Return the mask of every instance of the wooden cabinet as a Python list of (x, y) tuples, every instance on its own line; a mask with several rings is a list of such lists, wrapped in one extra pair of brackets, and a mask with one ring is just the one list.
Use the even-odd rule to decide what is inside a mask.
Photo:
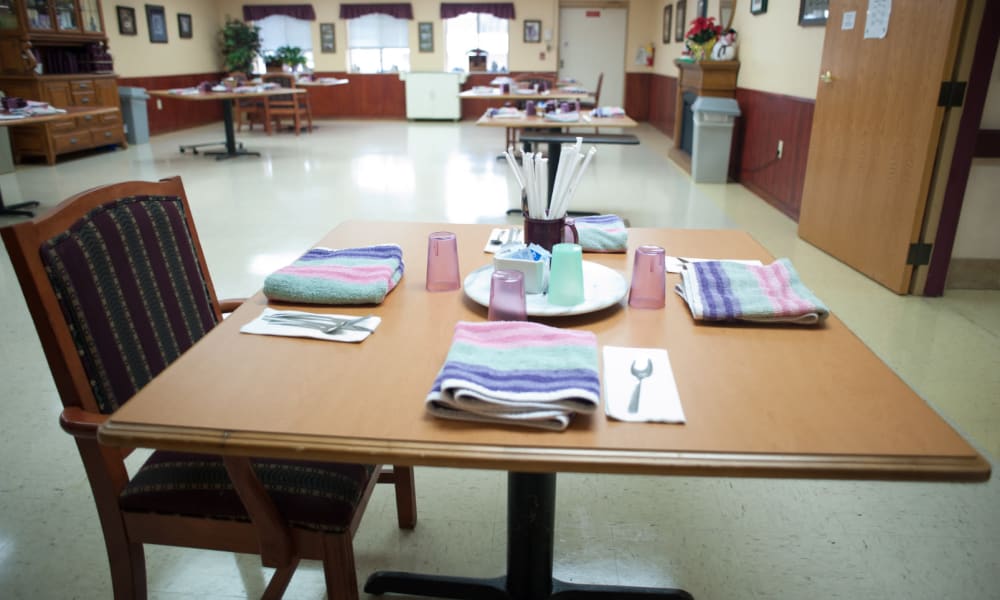
[(0, 0), (0, 89), (7, 95), (43, 101), (59, 108), (104, 106), (119, 109), (115, 113), (98, 117), (68, 119), (32, 126), (10, 127), (14, 159), (19, 162), (26, 156), (43, 156), (48, 164), (53, 164), (59, 154), (109, 145), (126, 146), (115, 74), (107, 48), (107, 39), (99, 0)]
[(111, 145), (127, 146), (114, 74), (101, 75), (54, 75), (43, 78), (0, 78), (0, 85), (15, 91), (12, 95), (41, 100), (58, 107), (80, 106), (84, 107), (107, 106), (118, 108), (118, 112), (94, 117), (87, 117), (29, 126), (11, 127), (12, 150), (15, 161), (20, 162), (27, 156), (43, 156), (48, 164), (54, 164), (57, 156), (64, 153)]

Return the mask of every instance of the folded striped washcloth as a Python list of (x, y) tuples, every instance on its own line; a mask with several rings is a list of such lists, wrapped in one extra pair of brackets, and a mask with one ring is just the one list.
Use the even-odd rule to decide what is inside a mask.
[(380, 304), (401, 279), (404, 268), (401, 247), (392, 243), (363, 247), (334, 250), (326, 248), (313, 248), (291, 264), (271, 274), (265, 279), (263, 293), (271, 300), (316, 304)]
[(460, 322), (456, 325), (451, 348), (426, 400), (427, 409), (432, 415), (450, 419), (521, 425), (554, 430), (565, 430), (574, 413), (593, 413), (599, 407), (600, 395), (596, 336), (592, 332), (560, 329), (532, 322), (497, 321), (493, 322)]
[(573, 219), (579, 236), (579, 243), (585, 252), (623, 253), (627, 251), (628, 233), (624, 222), (619, 216), (611, 214), (579, 217)]
[(829, 310), (801, 281), (790, 261), (784, 258), (767, 265), (760, 266), (724, 261), (709, 261), (689, 263), (681, 273), (682, 281), (674, 290), (686, 300), (695, 320), (722, 321), (783, 322), (808, 325), (819, 323), (829, 315)]

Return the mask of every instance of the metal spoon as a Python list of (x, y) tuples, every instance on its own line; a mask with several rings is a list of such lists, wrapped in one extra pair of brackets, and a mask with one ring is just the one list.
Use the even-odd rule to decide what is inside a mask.
[(628, 408), (628, 413), (633, 414), (638, 412), (640, 393), (642, 380), (652, 374), (653, 370), (653, 365), (651, 360), (647, 356), (645, 368), (639, 369), (636, 360), (633, 360), (630, 368), (632, 375), (638, 379), (637, 383), (632, 394)]

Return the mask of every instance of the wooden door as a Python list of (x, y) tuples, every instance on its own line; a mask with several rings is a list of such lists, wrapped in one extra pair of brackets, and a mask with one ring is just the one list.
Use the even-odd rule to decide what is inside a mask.
[[(868, 0), (832, 0), (830, 6), (812, 128), (799, 226), (799, 236), (897, 293), (909, 293), (912, 266), (906, 263), (911, 244), (919, 240), (944, 110), (937, 105), (942, 82), (948, 80), (953, 67), (965, 4), (965, 0), (938, 0), (931, 9), (923, 0), (899, 0), (893, 2), (885, 39), (864, 39)], [(854, 29), (844, 29), (844, 13), (855, 10)]]

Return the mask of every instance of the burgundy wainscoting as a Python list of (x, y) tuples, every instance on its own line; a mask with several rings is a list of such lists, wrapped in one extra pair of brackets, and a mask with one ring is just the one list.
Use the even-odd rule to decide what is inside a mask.
[(398, 74), (367, 74), (336, 72), (315, 73), (316, 77), (332, 77), (350, 80), (347, 85), (309, 88), (310, 100), (313, 116), (320, 118), (392, 118), (405, 119), (405, 83), (399, 79)]
[[(157, 110), (156, 98), (146, 101), (150, 135), (194, 127), (222, 120), (222, 108), (219, 102), (198, 102), (164, 99), (162, 101), (163, 110)], [(143, 88), (149, 91), (177, 88), (194, 87), (205, 81), (218, 82), (225, 74), (217, 72), (212, 73), (143, 77), (122, 77), (117, 80), (118, 85)]]
[[(478, 120), (490, 108), (502, 106), (502, 102), (495, 100), (461, 100), (461, 116), (463, 120)], [(462, 91), (468, 90), (478, 86), (490, 86), (492, 81), (502, 74), (490, 73), (474, 73), (468, 75), (466, 81), (461, 87)]]
[[(730, 177), (739, 182), (792, 219), (797, 221), (800, 212), (815, 100), (740, 88), (736, 92), (741, 114), (734, 127), (733, 153), (730, 163)], [(783, 141), (782, 159), (776, 159), (778, 140)]]
[(648, 121), (667, 136), (673, 139), (675, 124), (676, 111), (677, 77), (655, 75), (652, 79), (650, 93), (650, 107)]
[(652, 74), (646, 73), (637, 73), (625, 72), (624, 109), (627, 115), (637, 121), (648, 121), (651, 100), (650, 93)]

